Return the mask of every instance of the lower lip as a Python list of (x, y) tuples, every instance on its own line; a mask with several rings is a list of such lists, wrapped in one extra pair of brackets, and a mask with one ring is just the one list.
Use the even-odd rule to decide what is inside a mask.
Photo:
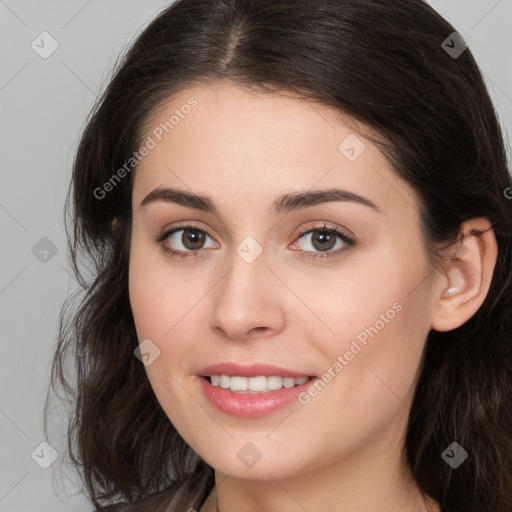
[(243, 417), (259, 417), (270, 414), (275, 411), (282, 408), (296, 400), (299, 394), (303, 392), (313, 384), (318, 378), (313, 378), (301, 385), (295, 386), (291, 388), (282, 388), (278, 390), (260, 393), (235, 393), (223, 388), (212, 385), (206, 378), (197, 376), (199, 383), (204, 394), (212, 403), (217, 408), (224, 413), (234, 416)]

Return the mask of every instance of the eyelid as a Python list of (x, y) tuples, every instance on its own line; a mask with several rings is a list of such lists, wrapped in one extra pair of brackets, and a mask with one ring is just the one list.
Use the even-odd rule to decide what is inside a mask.
[[(311, 222), (307, 227), (301, 229), (295, 238), (293, 244), (308, 233), (325, 231), (333, 234), (342, 240), (346, 247), (334, 251), (306, 251), (299, 249), (298, 251), (306, 254), (306, 258), (312, 259), (316, 258), (325, 259), (335, 258), (335, 257), (357, 245), (357, 241), (354, 235), (347, 229), (334, 224), (330, 226), (324, 221), (322, 226)], [(169, 247), (164, 243), (167, 238), (176, 232), (189, 229), (200, 231), (213, 240), (206, 230), (192, 222), (187, 222), (164, 230), (160, 234), (153, 237), (153, 241), (172, 257), (201, 257), (209, 249), (187, 250), (189, 251), (176, 250)]]
[(298, 234), (296, 238), (298, 238), (307, 233), (311, 231), (321, 231), (323, 230), (333, 232), (338, 232), (345, 237), (354, 241), (355, 241), (356, 237), (351, 231), (336, 224), (331, 224), (324, 221), (322, 227), (313, 222), (306, 227), (300, 229)]
[(299, 249), (298, 251), (306, 254), (306, 258), (314, 259), (320, 257), (320, 259), (328, 259), (337, 257), (342, 253), (354, 247), (358, 244), (358, 240), (356, 238), (350, 231), (335, 224), (329, 227), (325, 221), (321, 227), (316, 224), (310, 225), (300, 230), (292, 245), (295, 245), (296, 241), (304, 237), (308, 234), (316, 232), (327, 232), (342, 240), (345, 246), (340, 249), (333, 251), (306, 251)]
[(208, 233), (207, 229), (198, 224), (193, 221), (184, 221), (181, 223), (179, 223), (173, 226), (166, 227), (160, 231), (160, 234), (155, 235), (155, 242), (162, 241), (176, 231), (188, 229), (194, 229), (202, 232), (206, 234), (212, 238)]
[[(163, 245), (163, 242), (173, 234), (178, 231), (187, 230), (195, 230), (203, 233), (211, 239), (215, 241), (211, 235), (206, 230), (199, 226), (192, 223), (186, 223), (164, 229), (161, 233), (154, 236), (153, 241), (158, 244)], [(200, 249), (196, 251), (186, 251), (190, 253), (203, 251), (205, 249)], [(175, 251), (178, 252), (185, 252), (183, 251)], [(215, 242), (217, 245), (219, 243)]]

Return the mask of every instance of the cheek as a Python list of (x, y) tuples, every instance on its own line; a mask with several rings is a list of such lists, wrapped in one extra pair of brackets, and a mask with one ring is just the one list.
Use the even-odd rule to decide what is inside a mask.
[[(193, 406), (184, 412), (183, 404), (189, 402), (189, 398), (184, 391), (180, 365), (186, 360), (187, 352), (191, 350), (187, 343), (181, 343), (176, 340), (186, 339), (187, 321), (186, 313), (190, 302), (183, 295), (184, 286), (172, 279), (173, 285), (169, 284), (170, 279), (161, 258), (155, 257), (153, 253), (135, 241), (132, 246), (129, 271), (129, 297), (139, 343), (145, 343), (150, 340), (151, 363), (145, 366), (146, 374), (156, 396), (173, 425), (181, 431), (186, 430), (193, 421), (194, 415)], [(174, 411), (181, 411), (177, 415)]]
[(162, 316), (160, 309), (165, 301), (155, 289), (154, 282), (154, 271), (148, 266), (139, 265), (135, 257), (130, 264), (129, 281), (129, 290), (130, 302), (137, 332), (139, 342), (146, 338), (155, 339), (159, 338), (164, 327)]
[[(418, 248), (414, 260), (397, 248), (397, 243), (381, 244), (377, 256), (375, 251), (354, 253), (345, 265), (323, 272), (301, 277), (304, 301), (323, 323), (325, 333), (328, 345), (337, 349), (349, 349), (351, 341), (357, 338), (363, 343), (374, 338), (381, 339), (390, 335), (391, 331), (404, 328), (404, 317), (410, 318), (413, 323), (418, 321), (417, 314), (413, 319), (408, 311), (416, 308), (416, 303), (424, 301), (426, 297), (418, 297), (419, 291), (412, 293), (428, 272), (424, 257)], [(403, 338), (397, 337), (396, 342)]]
[(205, 303), (200, 300), (207, 292), (207, 284), (201, 289), (201, 283), (190, 274), (171, 267), (160, 250), (156, 250), (135, 239), (131, 249), (129, 272), (129, 296), (139, 344), (149, 339), (155, 351), (158, 355), (151, 364), (145, 366), (148, 377), (159, 399), (169, 400), (169, 394), (164, 391), (172, 388), (171, 396), (180, 396), (180, 388), (173, 378), (181, 379), (183, 375), (190, 375), (192, 370), (198, 367), (194, 357), (201, 353), (200, 336), (191, 335), (197, 328), (197, 318), (201, 313)]
[[(396, 300), (391, 306), (389, 298), (378, 301), (382, 306), (371, 310), (361, 309), (358, 321), (351, 321), (351, 332), (345, 336), (344, 323), (339, 321), (338, 326), (340, 342), (333, 345), (335, 338), (328, 345), (324, 344), (326, 365), (320, 377), (326, 384), (317, 391), (313, 391), (314, 396), (303, 397), (305, 410), (313, 417), (331, 419), (322, 422), (322, 438), (330, 440), (328, 444), (315, 439), (315, 451), (322, 453), (326, 460), (340, 453), (368, 445), (385, 431), (398, 433), (406, 424), (420, 366), (422, 349), (427, 330), (421, 301), (412, 300), (410, 295), (392, 292), (389, 297)], [(381, 312), (385, 320), (380, 317)]]
[(420, 368), (422, 352), (429, 329), (429, 295), (425, 278), (428, 274), (428, 266), (421, 249), (417, 247), (415, 257), (411, 261), (410, 252), (400, 260), (401, 251), (380, 252), (378, 262), (365, 261), (357, 271), (352, 271), (323, 283), (323, 293), (317, 293), (313, 304), (324, 322), (329, 328), (332, 334), (322, 337), (321, 349), (327, 363), (324, 370), (325, 379), (329, 379), (329, 372), (336, 375), (327, 386), (333, 391), (325, 403), (337, 403), (341, 409), (359, 410), (361, 406), (368, 411), (381, 411), (384, 415), (387, 408), (394, 409), (393, 405), (401, 407), (401, 400), (409, 404)]
[(188, 279), (182, 276), (179, 271), (169, 272), (169, 267), (161, 250), (152, 246), (151, 242), (146, 242), (139, 236), (135, 235), (132, 240), (129, 269), (129, 290), (130, 302), (139, 339), (147, 338), (165, 341), (169, 332), (178, 321), (180, 316), (184, 315), (183, 305), (189, 303), (188, 296), (195, 296), (194, 287), (187, 283)]
[[(352, 335), (344, 338), (341, 350), (331, 351), (329, 360), (338, 361), (336, 383), (332, 390), (336, 397), (331, 396), (331, 403), (338, 403), (339, 415), (343, 418), (343, 411), (350, 410), (370, 424), (389, 421), (402, 409), (409, 410), (421, 367), (421, 359), (426, 337), (429, 331), (425, 303), (406, 295), (392, 294), (391, 299), (399, 298), (392, 305), (387, 300), (381, 301), (382, 307), (373, 310), (371, 314), (366, 313), (361, 324), (352, 330)], [(330, 400), (326, 397), (326, 407)]]

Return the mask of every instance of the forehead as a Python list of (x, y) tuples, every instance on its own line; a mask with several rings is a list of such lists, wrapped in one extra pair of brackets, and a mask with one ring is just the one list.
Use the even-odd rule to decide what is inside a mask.
[(161, 186), (173, 186), (232, 200), (260, 201), (265, 208), (276, 197), (285, 191), (335, 187), (343, 187), (370, 198), (383, 209), (416, 209), (415, 191), (393, 172), (388, 162), (375, 145), (365, 138), (366, 127), (333, 109), (289, 94), (272, 94), (249, 91), (230, 84), (223, 83), (185, 89), (166, 101), (146, 125), (143, 141), (150, 142), (151, 149), (141, 160), (136, 169), (133, 193), (133, 207), (137, 207), (145, 196), (155, 188)]

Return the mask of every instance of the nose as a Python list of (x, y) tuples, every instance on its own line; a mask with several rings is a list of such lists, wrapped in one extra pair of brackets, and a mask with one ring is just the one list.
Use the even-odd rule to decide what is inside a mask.
[(268, 337), (281, 331), (285, 325), (285, 301), (287, 297), (286, 290), (282, 283), (276, 276), (276, 271), (269, 266), (268, 252), (264, 249), (262, 253), (252, 262), (243, 258), (234, 249), (230, 262), (230, 267), (212, 291), (213, 309), (212, 307), (211, 327), (225, 338), (237, 341), (242, 341), (257, 337)]

